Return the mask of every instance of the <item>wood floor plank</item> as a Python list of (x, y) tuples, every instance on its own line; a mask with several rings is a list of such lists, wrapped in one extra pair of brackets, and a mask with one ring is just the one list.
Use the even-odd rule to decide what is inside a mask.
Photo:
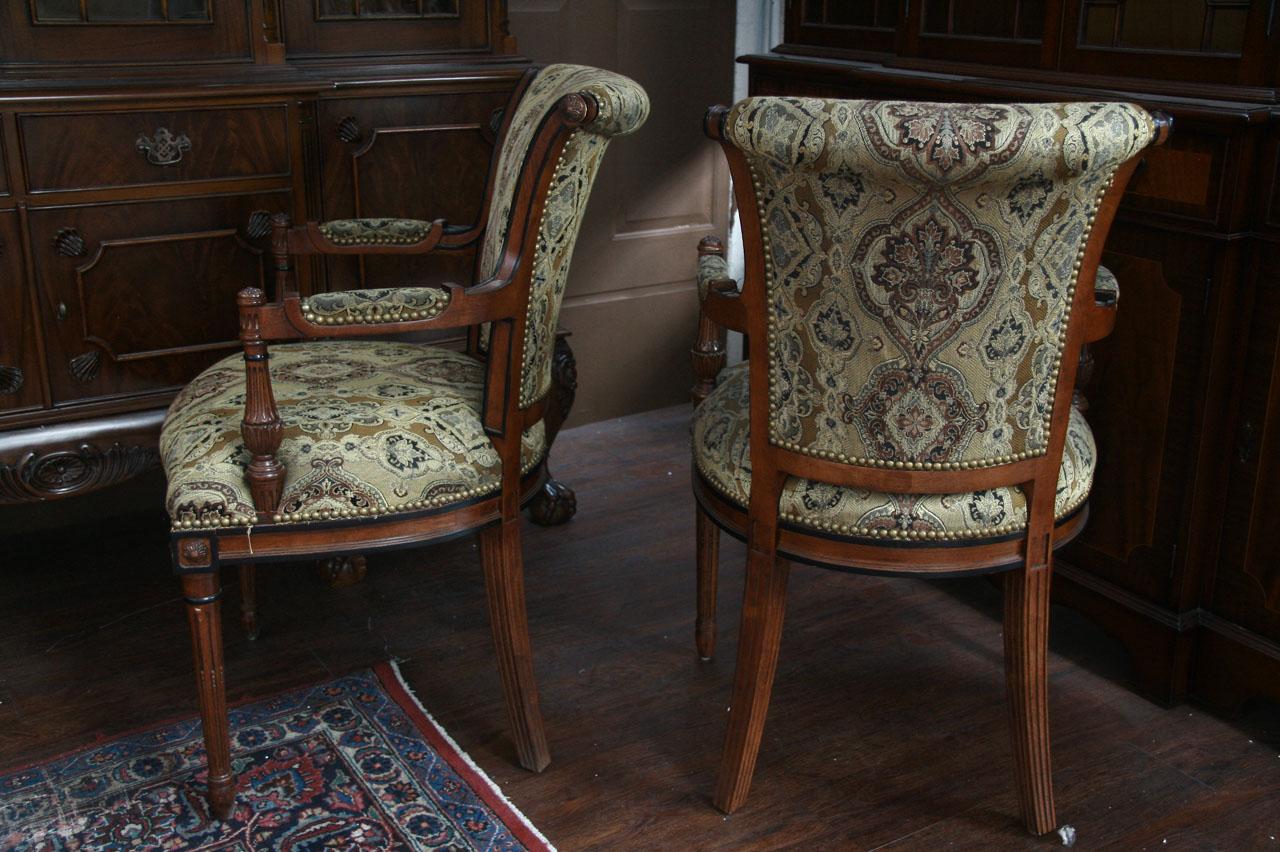
[[(474, 539), (372, 557), (365, 583), (336, 592), (323, 584), (310, 564), (263, 566), (257, 579), (262, 638), (250, 643), (233, 617), (225, 624), (229, 698), (243, 700), (396, 658), (424, 704), (524, 812), (562, 849), (1007, 849), (1055, 847), (1057, 837), (1029, 838), (1019, 825), (1004, 701), (999, 591), (984, 580), (917, 581), (856, 576), (797, 565), (792, 572), (778, 673), (754, 784), (745, 808), (727, 819), (710, 806), (732, 679), (746, 549), (732, 538), (722, 539), (716, 658), (699, 662), (694, 647), (694, 515), (690, 491), (688, 406), (573, 429), (558, 438), (553, 467), (577, 492), (580, 514), (564, 528), (524, 527), (530, 633), (553, 763), (538, 776), (515, 767), (488, 627), (479, 554)], [(95, 528), (0, 539), (0, 767), (15, 766), (196, 710), (185, 617), (168, 565), (164, 519), (153, 509)], [(1280, 831), (1280, 712), (1266, 707), (1243, 720), (1220, 720), (1196, 708), (1161, 709), (1126, 689), (1123, 650), (1081, 619), (1055, 608), (1050, 661), (1050, 712), (1059, 818), (1079, 832), (1078, 849), (1264, 849)], [(238, 590), (228, 575), (228, 613), (238, 611)]]

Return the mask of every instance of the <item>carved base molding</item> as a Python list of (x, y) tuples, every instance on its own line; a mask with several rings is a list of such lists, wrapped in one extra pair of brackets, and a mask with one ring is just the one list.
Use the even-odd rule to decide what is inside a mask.
[(8, 504), (50, 500), (85, 492), (124, 481), (159, 466), (160, 458), (155, 446), (115, 444), (102, 448), (87, 442), (73, 449), (30, 452), (13, 464), (0, 463), (0, 504)]

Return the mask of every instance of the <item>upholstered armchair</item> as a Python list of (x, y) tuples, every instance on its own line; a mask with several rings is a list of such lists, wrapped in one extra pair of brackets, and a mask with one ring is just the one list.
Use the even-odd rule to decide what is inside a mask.
[[(1170, 122), (1125, 103), (958, 105), (759, 97), (709, 111), (705, 129), (725, 150), (734, 180), (747, 259), (742, 287), (727, 279), (719, 243), (705, 240), (700, 248), (701, 327), (693, 358), (699, 378), (693, 432), (698, 574), (697, 647), (703, 658), (713, 654), (719, 533), (722, 529), (747, 542), (746, 582), (728, 730), (714, 802), (729, 813), (745, 802), (761, 740), (778, 654), (790, 560), (868, 573), (938, 576), (1004, 571), (1006, 678), (1022, 819), (1033, 834), (1055, 829), (1046, 698), (1047, 631), (1053, 550), (1081, 532), (1098, 453), (1087, 422), (1071, 401), (1081, 346), (1110, 332), (1116, 307), (1113, 276), (1099, 274), (1099, 258), (1120, 198), (1144, 148), (1166, 137)], [(713, 376), (723, 362), (724, 327), (746, 334), (750, 358)]]
[[(574, 245), (595, 175), (611, 138), (639, 128), (648, 114), (645, 91), (625, 77), (584, 66), (552, 65), (525, 74), (506, 112), (489, 178), (484, 216), (473, 228), (454, 228), (441, 221), (379, 219), (291, 225), (282, 215), (274, 219), (275, 298), (252, 286), (238, 294), (243, 354), (220, 361), (196, 378), (172, 403), (161, 436), (175, 568), (181, 579), (193, 637), (212, 811), (224, 819), (235, 805), (223, 671), (219, 568), (239, 564), (246, 597), (251, 598), (256, 563), (399, 548), (477, 531), (493, 634), (508, 714), (521, 765), (538, 772), (549, 760), (535, 681), (525, 612), (519, 510), (545, 480), (547, 402), (557, 319)], [(451, 250), (478, 245), (475, 281), (436, 287), (405, 287), (300, 296), (291, 270), (292, 254), (411, 254)], [(386, 337), (440, 328), (468, 329), (469, 345), (465, 353)]]

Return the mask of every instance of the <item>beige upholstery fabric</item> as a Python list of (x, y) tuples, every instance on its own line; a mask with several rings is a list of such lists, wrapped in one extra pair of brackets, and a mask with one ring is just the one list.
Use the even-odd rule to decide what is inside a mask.
[(709, 283), (714, 280), (728, 278), (728, 266), (725, 258), (719, 255), (709, 254), (698, 256), (697, 283), (700, 298), (705, 297)]
[[(279, 521), (288, 522), (409, 511), (461, 502), (500, 490), (501, 462), (480, 421), (484, 366), (466, 355), (423, 344), (374, 341), (291, 343), (270, 347), (272, 384), (285, 429), (278, 457), (287, 469)], [(235, 354), (210, 367), (188, 385), (171, 406), (162, 429), (160, 449), (168, 480), (167, 507), (175, 526), (246, 524), (255, 514), (244, 471), (248, 461), (241, 439), (245, 373), (242, 355)], [(542, 422), (524, 434), (522, 469), (525, 473), (540, 461), (546, 449)]]
[(452, 291), (440, 288), (420, 287), (405, 287), (344, 291), (316, 294), (302, 300), (302, 311), (307, 320), (321, 324), (382, 323), (427, 319), (438, 315), (449, 305)]
[(1119, 284), (1113, 273), (1105, 267), (1099, 266), (1097, 271), (1095, 283), (1095, 292), (1098, 301), (1118, 302), (1120, 293)]
[(763, 97), (738, 102), (726, 117), (726, 137), (747, 157), (757, 189), (767, 262), (769, 413), (771, 443), (794, 451), (852, 464), (930, 469), (978, 468), (1043, 455), (1049, 443), (1049, 422), (1077, 270), (1098, 203), (1118, 166), (1151, 142), (1155, 125), (1141, 107), (1120, 103), (966, 105)]
[(595, 176), (611, 137), (635, 131), (647, 119), (649, 104), (643, 89), (626, 77), (590, 67), (552, 64), (539, 72), (519, 102), (499, 156), (489, 218), (479, 266), (483, 278), (497, 274), (511, 223), (513, 202), (524, 157), (548, 113), (563, 96), (581, 92), (593, 97), (600, 109), (595, 120), (572, 134), (553, 178), (539, 232), (533, 264), (519, 402), (525, 408), (543, 397), (549, 388), (556, 326), (573, 250)]
[(333, 220), (321, 223), (318, 228), (324, 238), (338, 245), (356, 246), (407, 245), (421, 242), (430, 232), (433, 223), (428, 221), (408, 219), (378, 218), (366, 219)]
[[(791, 477), (785, 485), (780, 502), (780, 518), (786, 523), (852, 538), (879, 539), (892, 538), (920, 544), (962, 539), (968, 543), (1010, 535), (1026, 527), (1026, 504), (1021, 490), (1013, 486), (963, 494), (896, 495), (852, 489)], [(722, 371), (718, 386), (695, 411), (693, 446), (696, 467), (706, 481), (726, 499), (746, 510), (750, 493), (748, 364), (744, 362)], [(1055, 501), (1056, 516), (1060, 519), (1075, 511), (1088, 497), (1096, 464), (1096, 450), (1093, 435), (1082, 414), (1072, 409)]]

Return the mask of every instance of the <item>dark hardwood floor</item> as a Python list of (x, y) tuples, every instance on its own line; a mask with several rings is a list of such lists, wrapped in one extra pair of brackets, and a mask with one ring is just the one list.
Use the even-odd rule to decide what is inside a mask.
[[(396, 658), (422, 702), (560, 849), (1011, 849), (1058, 846), (1057, 837), (1029, 838), (1018, 823), (1004, 705), (998, 591), (986, 580), (889, 580), (795, 567), (776, 688), (751, 798), (738, 814), (724, 818), (709, 803), (730, 693), (744, 548), (726, 537), (722, 550), (720, 651), (712, 663), (699, 663), (693, 647), (693, 513), (689, 485), (688, 406), (573, 429), (558, 440), (552, 467), (577, 490), (580, 514), (565, 528), (525, 527), (530, 621), (553, 762), (540, 776), (515, 768), (489, 639), (478, 554), (473, 539), (369, 558), (369, 578), (354, 589), (329, 590), (309, 565), (274, 565), (258, 571), (262, 638), (249, 643), (238, 626), (234, 576), (227, 574), (227, 667), (232, 699), (256, 696)], [(164, 518), (152, 511), (62, 533), (0, 535), (0, 767), (17, 765), (196, 710), (185, 617), (168, 567)], [(1280, 712), (1269, 706), (1228, 722), (1187, 706), (1163, 710), (1128, 691), (1122, 650), (1069, 612), (1054, 610), (1051, 710), (1059, 820), (1078, 829), (1077, 849), (1280, 849)]]

